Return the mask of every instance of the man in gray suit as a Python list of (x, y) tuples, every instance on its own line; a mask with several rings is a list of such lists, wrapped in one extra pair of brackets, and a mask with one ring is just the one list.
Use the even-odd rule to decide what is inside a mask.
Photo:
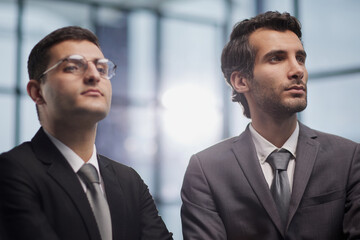
[[(268, 12), (235, 24), (228, 44), (224, 47), (222, 55), (222, 70), (227, 81), (233, 89), (233, 101), (242, 103), (245, 116), (251, 119), (251, 123), (240, 136), (228, 139), (192, 156), (184, 178), (181, 196), (183, 202), (181, 213), (184, 239), (227, 239), (240, 240), (319, 239), (323, 240), (340, 239), (360, 239), (360, 149), (359, 144), (343, 138), (313, 130), (297, 121), (297, 113), (305, 109), (307, 105), (307, 85), (308, 75), (305, 65), (306, 55), (301, 40), (301, 29), (299, 21), (287, 13)], [(274, 166), (275, 156), (285, 155), (290, 157), (279, 162), (289, 164), (281, 169)]]

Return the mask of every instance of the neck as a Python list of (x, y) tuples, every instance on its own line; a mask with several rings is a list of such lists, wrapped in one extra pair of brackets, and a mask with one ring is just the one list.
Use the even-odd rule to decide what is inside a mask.
[(295, 113), (293, 115), (285, 117), (271, 117), (266, 115), (258, 116), (252, 116), (252, 125), (257, 132), (267, 140), (277, 147), (279, 148), (282, 147), (295, 130), (297, 122), (297, 117)]
[(87, 126), (88, 127), (82, 126), (84, 127), (78, 126), (70, 126), (62, 124), (43, 124), (43, 126), (49, 133), (67, 146), (71, 149), (86, 162), (89, 160), (92, 155), (93, 151), (93, 147), (95, 143), (96, 132), (97, 124), (91, 127)]

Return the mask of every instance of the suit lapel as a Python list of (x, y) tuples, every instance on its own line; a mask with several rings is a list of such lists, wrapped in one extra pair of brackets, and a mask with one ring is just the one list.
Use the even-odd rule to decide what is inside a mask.
[(239, 136), (239, 138), (233, 143), (233, 150), (235, 155), (244, 174), (257, 197), (259, 201), (268, 213), (269, 217), (273, 222), (278, 229), (281, 234), (283, 235), (282, 225), (280, 217), (268, 186), (263, 173), (259, 162), (257, 156), (255, 147), (253, 143), (249, 127)]
[(294, 175), (292, 195), (290, 204), (288, 226), (298, 208), (306, 187), (310, 178), (311, 173), (315, 162), (319, 147), (319, 142), (315, 140), (316, 136), (313, 130), (310, 129), (300, 123), (300, 129), (299, 136), (296, 153), (296, 163)]
[(71, 167), (63, 156), (60, 152), (53, 144), (41, 128), (32, 140), (34, 151), (37, 156), (43, 163), (43, 164), (48, 166), (48, 174), (62, 187), (74, 204), (76, 209), (82, 217), (86, 227), (92, 240), (100, 240), (100, 234), (97, 227), (96, 221), (89, 203), (82, 187), (79, 180)]
[(126, 239), (126, 212), (124, 196), (121, 186), (116, 176), (116, 173), (113, 166), (112, 167), (111, 161), (102, 156), (98, 155), (98, 158), (100, 170), (104, 183), (107, 200), (109, 207), (111, 215), (113, 235), (113, 239)]

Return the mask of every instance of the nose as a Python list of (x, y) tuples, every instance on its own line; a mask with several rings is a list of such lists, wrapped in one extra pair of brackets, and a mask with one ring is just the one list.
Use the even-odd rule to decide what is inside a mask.
[(92, 84), (94, 84), (100, 81), (101, 78), (99, 73), (97, 69), (95, 64), (91, 62), (88, 62), (88, 65), (85, 71), (84, 75), (84, 79), (85, 83)]
[(291, 61), (290, 64), (288, 75), (289, 80), (296, 80), (298, 81), (303, 79), (305, 74), (306, 70), (304, 63), (301, 63), (295, 59)]

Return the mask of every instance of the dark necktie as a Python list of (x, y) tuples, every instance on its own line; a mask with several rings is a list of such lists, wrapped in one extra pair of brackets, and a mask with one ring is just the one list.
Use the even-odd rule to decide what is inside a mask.
[(78, 174), (82, 180), (86, 183), (87, 189), (86, 194), (94, 214), (100, 233), (102, 240), (112, 240), (112, 231), (111, 218), (109, 208), (107, 202), (103, 193), (100, 188), (100, 184), (98, 172), (94, 166), (90, 164), (84, 164), (78, 172)]
[(285, 230), (287, 220), (288, 212), (290, 201), (291, 193), (289, 181), (287, 171), (288, 164), (291, 156), (291, 153), (284, 149), (282, 149), (278, 152), (274, 151), (275, 152), (271, 153), (267, 159), (267, 162), (270, 164), (274, 171), (274, 178), (270, 189), (273, 197), (278, 209), (283, 225)]

